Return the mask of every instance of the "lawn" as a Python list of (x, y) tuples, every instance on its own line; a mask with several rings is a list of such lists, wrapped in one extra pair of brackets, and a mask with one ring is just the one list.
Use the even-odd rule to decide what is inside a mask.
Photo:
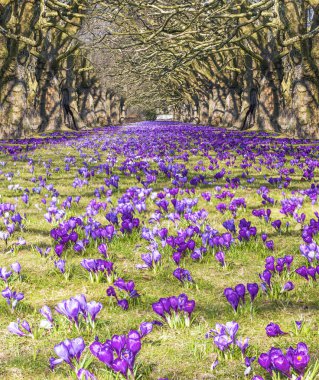
[[(258, 132), (240, 132), (210, 127), (168, 122), (146, 122), (128, 126), (100, 128), (88, 131), (52, 133), (25, 140), (0, 142), (0, 242), (1, 266), (0, 327), (1, 334), (0, 379), (58, 379), (95, 378), (79, 369), (86, 369), (98, 379), (216, 379), (284, 379), (300, 376), (308, 380), (315, 379), (318, 373), (319, 313), (319, 290), (316, 282), (319, 247), (315, 244), (319, 236), (317, 179), (319, 162), (318, 141), (292, 139)], [(114, 348), (111, 361), (101, 354), (112, 349), (102, 343), (116, 335), (126, 335), (132, 330), (138, 330), (137, 338), (127, 338), (119, 355)], [(78, 298), (61, 313), (63, 301), (82, 294), (98, 310), (95, 318), (90, 316)], [(196, 304), (179, 300), (179, 305), (164, 314), (168, 302), (159, 299), (184, 294)], [(85, 344), (76, 359), (64, 341), (82, 337)], [(257, 284), (258, 293), (252, 301), (246, 284)], [(264, 356), (273, 346), (282, 349), (266, 356), (271, 361), (262, 367)], [(17, 321), (27, 321), (31, 329), (16, 325)], [(64, 362), (50, 361), (51, 357), (58, 358), (62, 351)], [(52, 317), (45, 316), (43, 305), (51, 309)], [(249, 338), (248, 348), (239, 347), (245, 338)], [(235, 338), (236, 323), (215, 327), (228, 322), (237, 322), (239, 327)], [(300, 341), (299, 350), (286, 352), (290, 346), (295, 349)], [(141, 324), (148, 327), (147, 334), (142, 332)], [(94, 263), (85, 259), (100, 259)], [(94, 271), (91, 265), (101, 265)]]

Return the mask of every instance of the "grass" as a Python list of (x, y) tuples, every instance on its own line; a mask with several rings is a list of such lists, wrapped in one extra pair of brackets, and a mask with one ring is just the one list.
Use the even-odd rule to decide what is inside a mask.
[[(31, 190), (35, 185), (29, 179), (41, 176), (54, 186), (59, 193), (59, 206), (67, 196), (82, 195), (79, 205), (74, 204), (66, 213), (66, 218), (84, 214), (87, 205), (94, 196), (94, 190), (104, 184), (105, 173), (96, 173), (90, 180), (88, 186), (74, 189), (72, 184), (85, 160), (91, 168), (116, 157), (114, 173), (120, 176), (119, 190), (113, 190), (112, 201), (115, 206), (117, 200), (130, 186), (141, 186), (134, 175), (125, 176), (118, 168), (126, 159), (134, 157), (139, 147), (133, 144), (125, 158), (122, 147), (118, 145), (120, 154), (115, 154), (118, 141), (128, 145), (131, 140), (140, 142), (147, 137), (147, 133), (133, 128), (114, 128), (108, 138), (108, 130), (94, 132), (83, 138), (71, 140), (68, 144), (46, 145), (28, 153), (28, 160), (25, 156), (13, 161), (13, 156), (2, 154), (0, 160), (6, 163), (0, 176), (0, 203), (8, 202), (17, 204), (17, 210), (21, 215), (26, 214), (23, 231), (16, 231), (7, 245), (0, 241), (0, 267), (8, 267), (14, 262), (19, 261), (22, 267), (22, 280), (13, 281), (10, 285), (14, 290), (22, 291), (25, 295), (15, 312), (11, 313), (4, 299), (0, 297), (0, 379), (70, 379), (68, 365), (61, 365), (53, 372), (48, 368), (49, 357), (54, 356), (54, 345), (67, 338), (82, 336), (87, 344), (91, 343), (97, 334), (102, 342), (115, 334), (123, 334), (138, 327), (141, 322), (155, 319), (151, 304), (162, 297), (186, 293), (192, 299), (196, 299), (195, 319), (189, 329), (170, 329), (166, 326), (154, 328), (153, 332), (145, 338), (141, 351), (137, 358), (138, 370), (141, 379), (157, 379), (161, 377), (171, 379), (243, 379), (245, 367), (241, 358), (235, 358), (221, 364), (212, 372), (210, 368), (216, 356), (212, 341), (205, 339), (205, 333), (219, 323), (236, 320), (240, 326), (238, 336), (250, 338), (249, 356), (257, 355), (273, 346), (288, 347), (304, 340), (310, 348), (312, 363), (318, 358), (319, 287), (315, 284), (311, 287), (301, 278), (291, 275), (296, 288), (287, 298), (275, 300), (263, 296), (256, 299), (253, 316), (247, 309), (235, 315), (223, 296), (223, 289), (240, 283), (259, 282), (258, 275), (263, 270), (265, 257), (271, 253), (266, 250), (260, 238), (261, 232), (267, 232), (275, 244), (274, 256), (279, 257), (286, 254), (295, 254), (294, 268), (306, 262), (299, 253), (299, 246), (302, 242), (300, 225), (290, 219), (291, 226), (288, 232), (277, 233), (271, 226), (250, 215), (253, 208), (262, 208), (261, 199), (256, 190), (263, 185), (270, 187), (270, 194), (277, 202), (271, 207), (273, 220), (279, 217), (285, 221), (289, 219), (279, 213), (282, 190), (270, 185), (263, 176), (278, 176), (278, 169), (269, 169), (236, 153), (234, 149), (224, 147), (231, 158), (237, 160), (228, 167), (227, 159), (219, 161), (220, 169), (203, 173), (212, 184), (198, 186), (194, 195), (186, 196), (199, 198), (196, 210), (204, 208), (209, 212), (207, 223), (220, 231), (224, 232), (221, 223), (231, 217), (229, 211), (222, 215), (216, 211), (216, 204), (229, 201), (215, 199), (215, 186), (225, 186), (225, 178), (214, 182), (213, 175), (223, 167), (231, 171), (230, 177), (241, 177), (243, 170), (240, 165), (244, 159), (262, 168), (262, 174), (250, 167), (248, 178), (254, 176), (256, 181), (250, 184), (241, 178), (241, 186), (236, 190), (230, 190), (238, 197), (246, 197), (247, 209), (241, 209), (236, 217), (237, 222), (244, 217), (257, 227), (258, 238), (249, 242), (237, 243), (226, 253), (227, 268), (222, 268), (216, 261), (210, 248), (202, 261), (194, 262), (188, 256), (181, 265), (190, 271), (197, 285), (186, 288), (171, 275), (176, 266), (171, 259), (172, 249), (164, 247), (162, 264), (157, 272), (136, 270), (135, 265), (141, 262), (140, 255), (147, 251), (148, 243), (140, 238), (140, 230), (123, 236), (120, 232), (107, 246), (119, 276), (127, 280), (134, 280), (142, 300), (124, 312), (106, 297), (107, 283), (91, 283), (80, 262), (84, 257), (95, 258), (101, 257), (93, 243), (81, 256), (71, 250), (65, 255), (70, 276), (67, 280), (54, 267), (52, 254), (46, 258), (40, 256), (34, 248), (53, 246), (50, 231), (57, 223), (49, 224), (43, 217), (47, 207), (40, 202), (47, 193), (49, 202), (52, 196), (43, 188), (41, 194), (32, 194)], [(28, 320), (32, 326), (37, 326), (41, 318), (38, 311), (44, 304), (53, 308), (58, 302), (81, 293), (86, 294), (88, 301), (94, 300), (103, 303), (103, 308), (98, 317), (95, 331), (84, 330), (79, 333), (56, 315), (60, 327), (53, 332), (41, 332), (36, 339), (16, 337), (7, 331), (8, 324), (18, 318)], [(184, 163), (189, 170), (188, 178), (198, 174), (193, 168), (200, 159), (207, 169), (210, 164), (208, 158), (199, 151), (184, 162), (181, 157), (185, 151), (174, 133), (165, 131), (153, 144), (158, 147), (158, 153), (162, 154), (164, 148), (170, 152), (172, 162)], [(287, 197), (291, 196), (291, 191), (309, 188), (309, 182), (301, 181), (302, 170), (296, 167), (290, 186), (285, 191)], [(266, 338), (265, 327), (271, 321), (278, 323), (289, 334), (276, 338)], [(101, 363), (94, 359), (89, 369), (100, 379), (114, 378)], [(182, 139), (189, 139), (193, 148), (197, 147), (198, 139), (204, 142), (207, 136), (199, 130), (193, 133), (186, 129)], [(139, 215), (142, 226), (151, 226), (147, 220), (156, 208), (154, 201), (147, 199), (147, 211)], [(170, 180), (160, 173), (155, 184), (150, 185), (154, 191), (160, 191), (167, 187), (173, 187)], [(17, 184), (30, 190), (29, 204), (25, 205), (21, 199), (23, 191), (8, 190), (8, 185)], [(311, 205), (309, 198), (305, 198), (302, 211), (306, 213), (308, 223), (317, 207)], [(294, 320), (302, 320), (308, 328), (297, 335), (293, 332)], [(64, 171), (64, 158), (68, 156), (73, 156), (77, 159), (68, 172)], [(177, 235), (173, 223), (164, 218), (159, 226), (169, 228), (169, 234)], [(27, 245), (10, 249), (20, 235), (26, 240)], [(212, 192), (212, 200), (206, 203), (200, 195), (204, 191)], [(52, 160), (49, 178), (43, 164)], [(100, 211), (95, 218), (105, 224), (104, 212)], [(102, 140), (110, 141), (108, 149), (100, 150)], [(187, 227), (188, 222), (182, 218), (177, 228)], [(34, 162), (34, 174), (30, 173), (29, 158)], [(150, 158), (151, 169), (158, 169), (157, 163)], [(4, 175), (10, 172), (15, 174), (10, 182)], [(214, 158), (218, 152), (211, 149), (208, 154)], [(266, 144), (269, 138), (266, 134), (260, 141)], [(255, 363), (256, 373), (262, 373), (258, 368)], [(134, 161), (146, 160), (144, 156)], [(221, 132), (212, 129), (211, 134)], [(243, 138), (251, 139), (247, 133)], [(84, 147), (85, 140), (91, 142)], [(97, 157), (102, 161), (94, 162)]]

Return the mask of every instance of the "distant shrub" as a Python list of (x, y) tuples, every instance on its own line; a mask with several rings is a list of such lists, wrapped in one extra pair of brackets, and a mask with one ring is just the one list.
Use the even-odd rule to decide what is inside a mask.
[(152, 121), (156, 120), (157, 116), (157, 114), (155, 110), (147, 110), (143, 112), (143, 114), (146, 120), (148, 120)]

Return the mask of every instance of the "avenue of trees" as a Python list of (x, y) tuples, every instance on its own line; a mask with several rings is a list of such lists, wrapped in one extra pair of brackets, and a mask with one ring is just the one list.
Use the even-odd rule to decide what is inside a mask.
[(152, 109), (173, 110), (177, 120), (245, 129), (255, 126), (262, 130), (285, 132), (299, 136), (319, 137), (319, 0), (112, 0), (108, 1), (60, 0), (0, 1), (0, 129), (18, 135), (29, 129), (42, 131), (59, 127), (64, 123), (72, 128), (118, 122), (125, 117), (125, 109), (132, 106), (139, 112)]

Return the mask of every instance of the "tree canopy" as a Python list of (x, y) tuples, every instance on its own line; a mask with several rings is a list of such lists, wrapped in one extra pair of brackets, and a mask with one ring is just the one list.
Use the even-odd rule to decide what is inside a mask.
[[(319, 28), (319, 0), (224, 0), (172, 0), (144, 0), (132, 1), (128, 0), (92, 1), (70, 0), (12, 1), (1, 1), (0, 35), (6, 47), (0, 54), (0, 89), (4, 88), (16, 73), (16, 59), (32, 57), (37, 65), (50, 62), (53, 77), (64, 67), (66, 62), (81, 56), (81, 62), (74, 65), (76, 74), (93, 76), (108, 89), (125, 99), (127, 105), (140, 105), (141, 109), (168, 107), (174, 108), (176, 117), (193, 121), (222, 122), (228, 125), (233, 124), (244, 129), (256, 123), (256, 119), (262, 127), (280, 131), (282, 127), (302, 130), (318, 122), (319, 60), (318, 38)], [(304, 113), (307, 108), (312, 115), (301, 116), (296, 110), (296, 106)], [(256, 111), (256, 103), (264, 105)], [(288, 119), (293, 119), (292, 126)]]

